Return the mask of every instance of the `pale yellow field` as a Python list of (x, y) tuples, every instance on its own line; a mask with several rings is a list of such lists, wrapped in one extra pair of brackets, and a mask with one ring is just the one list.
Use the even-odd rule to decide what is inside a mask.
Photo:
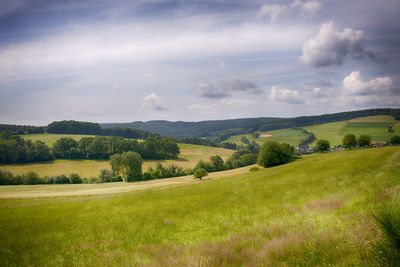
[[(110, 169), (109, 161), (103, 160), (63, 160), (59, 159), (51, 162), (30, 164), (24, 164), (2, 165), (0, 166), (0, 170), (4, 170), (12, 172), (14, 175), (27, 173), (27, 172), (32, 171), (36, 173), (40, 176), (47, 176), (64, 174), (68, 175), (71, 173), (77, 173), (83, 177), (97, 177), (101, 169)], [(168, 166), (173, 164), (181, 167), (185, 169), (194, 167), (199, 160), (208, 160), (213, 155), (220, 155), (225, 160), (235, 151), (222, 148), (218, 148), (186, 144), (179, 144), (181, 152), (178, 159), (172, 160), (146, 160), (143, 164), (143, 171), (147, 171), (150, 166), (154, 167), (159, 162), (164, 166)]]
[(38, 185), (28, 185), (6, 186), (0, 186), (0, 199), (21, 198), (55, 197), (75, 196), (92, 195), (105, 195), (138, 191), (152, 189), (170, 187), (214, 180), (220, 178), (233, 176), (249, 172), (249, 169), (255, 165), (252, 165), (236, 169), (211, 173), (200, 181), (191, 175), (179, 177), (152, 180), (129, 183), (121, 182), (97, 184), (74, 184)]

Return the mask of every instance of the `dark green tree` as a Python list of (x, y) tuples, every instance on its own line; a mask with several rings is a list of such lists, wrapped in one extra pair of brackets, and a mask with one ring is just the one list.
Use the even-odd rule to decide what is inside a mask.
[(280, 144), (274, 141), (268, 141), (262, 146), (258, 155), (257, 163), (261, 166), (268, 167), (277, 165), (289, 162), (291, 160), (292, 156), (291, 150), (289, 145), (285, 144)]
[(208, 173), (205, 169), (201, 168), (200, 168), (196, 169), (196, 170), (193, 175), (194, 175), (194, 177), (200, 180), (204, 177), (208, 175)]
[(357, 143), (357, 140), (355, 135), (353, 134), (347, 134), (343, 137), (342, 142), (342, 146), (345, 148), (351, 149), (352, 147), (356, 147)]
[(213, 171), (220, 171), (224, 169), (224, 162), (222, 158), (218, 155), (215, 155), (210, 157), (210, 161), (213, 167)]
[(399, 135), (395, 135), (391, 137), (390, 142), (392, 145), (399, 145), (400, 143), (400, 137)]
[(330, 144), (328, 140), (321, 139), (319, 140), (318, 141), (316, 145), (316, 150), (322, 153), (326, 151), (329, 151), (330, 147)]
[(135, 152), (129, 151), (130, 152), (125, 152), (120, 156), (122, 156), (125, 168), (125, 181), (128, 181), (126, 182), (141, 180), (142, 176), (142, 158), (139, 154)]
[(366, 147), (371, 145), (371, 136), (369, 135), (360, 135), (358, 139), (358, 145), (361, 147)]

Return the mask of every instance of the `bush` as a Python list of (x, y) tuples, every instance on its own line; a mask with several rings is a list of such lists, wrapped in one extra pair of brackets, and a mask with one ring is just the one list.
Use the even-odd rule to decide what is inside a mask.
[(292, 158), (292, 152), (289, 145), (287, 144), (280, 144), (274, 141), (269, 141), (265, 143), (264, 143), (258, 155), (257, 163), (261, 166), (267, 167), (274, 166), (282, 164), (289, 162)]
[(112, 171), (106, 169), (102, 169), (101, 168), (100, 173), (98, 177), (99, 182), (104, 183), (108, 183), (114, 181), (112, 180), (116, 178), (114, 176), (112, 172)]
[(322, 140), (318, 140), (316, 147), (316, 150), (322, 153), (326, 151), (329, 151), (330, 147), (330, 144), (328, 140), (320, 139)]
[(358, 145), (361, 147), (366, 147), (371, 145), (371, 136), (369, 135), (360, 135), (358, 139)]
[(194, 177), (201, 180), (203, 176), (204, 177), (208, 175), (208, 172), (204, 169), (202, 168), (198, 168), (194, 173)]
[(70, 182), (69, 178), (65, 175), (64, 174), (62, 175), (54, 176), (54, 184), (69, 184)]
[(32, 171), (30, 171), (22, 176), (22, 180), (23, 184), (29, 185), (40, 184), (44, 183), (45, 182), (40, 179), (39, 175)]
[(342, 142), (342, 144), (344, 148), (352, 149), (350, 148), (355, 147), (356, 147), (357, 143), (356, 136), (353, 134), (347, 134), (343, 137)]
[(394, 135), (396, 136), (392, 136), (390, 140), (390, 143), (393, 145), (399, 145), (400, 143), (400, 136), (398, 135)]
[(252, 172), (257, 172), (262, 170), (258, 167), (252, 167), (252, 169), (251, 167), (249, 171)]
[(80, 174), (72, 173), (71, 173), (69, 177), (70, 183), (73, 184), (80, 184), (83, 182), (82, 178), (78, 175)]
[(0, 185), (13, 185), (15, 181), (14, 182), (14, 178), (11, 172), (5, 171), (1, 171), (0, 169)]

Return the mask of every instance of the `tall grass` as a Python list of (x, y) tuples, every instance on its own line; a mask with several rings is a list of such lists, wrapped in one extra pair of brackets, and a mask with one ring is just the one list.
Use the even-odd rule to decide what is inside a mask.
[(382, 254), (383, 257), (387, 264), (391, 266), (400, 266), (400, 201), (391, 201), (380, 206), (377, 211), (374, 215), (374, 217), (382, 233), (382, 238), (378, 246), (378, 254)]

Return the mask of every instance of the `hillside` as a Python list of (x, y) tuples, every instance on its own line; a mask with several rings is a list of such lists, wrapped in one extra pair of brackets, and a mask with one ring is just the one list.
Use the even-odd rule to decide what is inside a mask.
[(385, 266), (385, 253), (380, 253), (377, 246), (381, 236), (371, 215), (383, 201), (399, 199), (400, 173), (400, 147), (375, 148), (311, 155), (289, 164), (211, 181), (204, 181), (191, 185), (159, 190), (144, 189), (139, 192), (94, 197), (86, 196), (74, 197), (23, 199), (0, 199), (0, 265), (147, 265), (170, 266), (174, 265), (197, 266), (249, 265), (256, 266), (297, 265), (311, 266), (342, 265), (365, 266)]
[(193, 122), (185, 122), (179, 121), (175, 122), (167, 121), (153, 121), (143, 122), (139, 121), (128, 123), (104, 123), (100, 126), (105, 129), (114, 127), (133, 128), (160, 134), (164, 136), (185, 137), (199, 137), (218, 136), (223, 131), (235, 129), (241, 129), (248, 132), (259, 131), (266, 131), (296, 127), (300, 127), (327, 123), (352, 119), (361, 117), (381, 115), (393, 115), (397, 117), (399, 113), (397, 109), (384, 108), (386, 109), (371, 109), (336, 113), (311, 116), (303, 116), (292, 118), (275, 118), (269, 117), (236, 119)]
[[(394, 135), (400, 135), (400, 121), (396, 121), (393, 117), (389, 116), (371, 116), (369, 117), (364, 117), (350, 120), (324, 124), (312, 126), (304, 127), (306, 130), (314, 133), (317, 139), (325, 139), (330, 142), (331, 146), (338, 145), (342, 143), (343, 136), (347, 134), (354, 134), (357, 136), (364, 134), (370, 135), (372, 142), (385, 142), (389, 140)], [(395, 132), (389, 133), (388, 130), (388, 126), (393, 124), (393, 131)], [(315, 144), (316, 142), (312, 143)]]
[[(0, 165), (0, 170), (9, 171), (15, 175), (22, 174), (32, 171), (43, 177), (48, 176), (75, 173), (87, 178), (91, 177), (95, 177), (99, 175), (101, 169), (111, 169), (110, 165), (108, 160), (78, 160), (58, 159), (50, 162), (23, 164), (12, 164)], [(147, 171), (149, 167), (155, 167), (158, 162), (166, 166), (174, 164), (185, 169), (192, 168), (197, 164), (199, 160), (209, 160), (210, 157), (214, 155), (220, 155), (223, 160), (225, 160), (235, 152), (228, 149), (186, 144), (178, 144), (181, 153), (178, 159), (158, 160), (145, 160), (143, 164), (143, 171)], [(40, 138), (35, 136), (39, 140), (43, 140)], [(47, 139), (47, 135), (44, 135)]]

